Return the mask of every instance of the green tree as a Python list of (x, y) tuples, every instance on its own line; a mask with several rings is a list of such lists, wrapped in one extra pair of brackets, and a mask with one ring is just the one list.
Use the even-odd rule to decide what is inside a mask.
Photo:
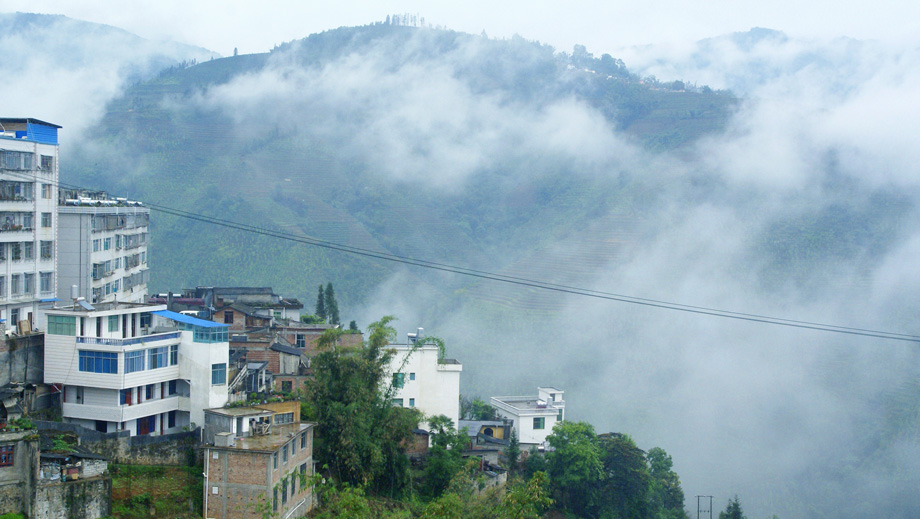
[(330, 324), (336, 325), (340, 324), (340, 320), (339, 311), (332, 283), (330, 281), (326, 286), (324, 297), (325, 297), (325, 309), (327, 320)]
[(360, 331), (355, 320), (351, 320), (349, 324), (349, 331), (355, 333), (360, 333)]
[(547, 462), (545, 456), (536, 449), (536, 447), (531, 447), (526, 458), (524, 459), (523, 466), (523, 475), (525, 479), (530, 479), (537, 472), (547, 472)]
[(719, 519), (746, 519), (741, 506), (740, 501), (736, 494), (728, 503), (726, 509), (719, 514)]
[(547, 480), (546, 473), (538, 471), (527, 482), (512, 486), (502, 501), (501, 516), (510, 519), (539, 519), (545, 510), (553, 504), (553, 500), (547, 495)]
[(617, 433), (607, 433), (597, 436), (597, 443), (603, 464), (604, 476), (600, 489), (600, 497), (599, 507), (605, 514), (625, 519), (635, 519), (647, 517), (649, 510), (648, 498), (650, 487), (650, 479), (646, 462), (645, 454), (628, 435)]
[(508, 444), (503, 452), (507, 469), (510, 474), (514, 474), (520, 459), (521, 454), (520, 447), (516, 431), (512, 428)]
[(305, 314), (300, 316), (300, 320), (302, 323), (309, 324), (316, 324), (323, 323), (324, 319), (315, 315)]
[(664, 519), (686, 519), (687, 515), (684, 509), (684, 493), (681, 487), (678, 475), (672, 470), (673, 462), (671, 456), (658, 446), (649, 450), (646, 457), (648, 465), (648, 472), (651, 480), (650, 487), (650, 504), (657, 517)]
[(490, 405), (479, 398), (475, 398), (471, 399), (467, 397), (461, 397), (460, 405), (462, 418), (466, 420), (500, 420), (495, 408)]
[(325, 321), (327, 317), (326, 302), (325, 304), (326, 299), (324, 293), (323, 285), (319, 285), (317, 298), (315, 308), (315, 315), (324, 321)]
[(547, 465), (552, 487), (562, 506), (579, 515), (586, 515), (594, 508), (596, 501), (596, 490), (604, 475), (604, 466), (601, 461), (601, 454), (596, 443), (596, 436), (592, 425), (586, 422), (566, 422), (557, 422), (547, 440), (553, 450), (547, 454)]
[(462, 431), (456, 431), (452, 420), (446, 416), (440, 415), (428, 419), (431, 438), (431, 442), (423, 486), (423, 494), (435, 499), (443, 493), (454, 478), (464, 467), (462, 452), (467, 439), (466, 433)]
[(329, 475), (337, 482), (362, 487), (394, 497), (400, 495), (408, 485), (408, 460), (402, 448), (403, 443), (409, 439), (420, 418), (417, 410), (392, 406), (391, 400), (394, 391), (386, 376), (393, 350), (386, 347), (395, 337), (395, 331), (390, 325), (393, 317), (385, 317), (369, 326), (369, 335), (365, 344), (355, 347), (343, 347), (338, 340), (344, 332), (338, 329), (327, 330), (318, 342), (319, 353), (311, 360), (316, 375), (307, 385), (307, 395), (313, 407), (314, 417), (323, 435), (316, 445), (316, 457), (328, 466)]

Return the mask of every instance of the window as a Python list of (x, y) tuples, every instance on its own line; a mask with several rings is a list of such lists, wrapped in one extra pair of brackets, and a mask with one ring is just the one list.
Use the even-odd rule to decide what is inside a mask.
[(410, 398), (409, 401), (409, 407), (415, 407), (415, 400), (414, 398)]
[(25, 273), (23, 276), (23, 293), (26, 295), (30, 295), (34, 293), (34, 273)]
[(297, 334), (295, 340), (295, 346), (299, 348), (304, 348), (305, 346), (305, 335), (303, 334)]
[(34, 260), (34, 242), (23, 242), (23, 260)]
[(145, 352), (144, 350), (125, 352), (125, 373), (131, 373), (145, 370), (144, 364)]
[(392, 400), (392, 404), (395, 406), (399, 407), (403, 407), (403, 399), (399, 398), (395, 398)]
[(288, 461), (288, 446), (286, 443), (282, 448), (281, 453), (282, 451), (282, 463), (287, 465)]
[(0, 243), (0, 262), (2, 262), (6, 260), (6, 244), (4, 243)]
[(220, 363), (218, 364), (212, 364), (212, 385), (217, 385), (226, 384), (226, 363)]
[(15, 242), (10, 244), (10, 255), (12, 260), (17, 261), (22, 260), (22, 248), (21, 243)]
[(5, 445), (0, 447), (0, 466), (12, 466), (14, 463), (14, 445)]
[(172, 366), (178, 364), (178, 345), (171, 345), (169, 348), (169, 364)]
[(276, 470), (278, 467), (278, 454), (277, 452), (273, 454), (273, 470)]
[(223, 316), (223, 320), (224, 324), (233, 324), (233, 318), (234, 318), (232, 310), (228, 310), (224, 312)]
[(0, 298), (6, 298), (6, 280), (5, 276), (0, 276)]
[(41, 259), (52, 259), (53, 255), (53, 241), (40, 241), (40, 255)]
[(110, 250), (111, 248), (111, 242), (112, 242), (111, 238), (105, 238), (103, 241), (103, 250)]
[(404, 373), (393, 373), (393, 380), (392, 385), (396, 388), (400, 388), (404, 387), (404, 383), (405, 375)]
[(282, 381), (281, 384), (281, 391), (285, 393), (290, 393), (292, 390), (292, 381)]
[(43, 294), (52, 292), (53, 290), (52, 286), (53, 274), (52, 272), (40, 272), (40, 290)]
[(306, 475), (306, 463), (300, 465), (300, 472), (301, 476), (297, 479), (300, 479), (301, 483), (301, 490), (303, 490), (306, 486), (306, 480), (307, 482)]
[(145, 399), (148, 400), (152, 400), (154, 397), (154, 384), (148, 384), (145, 388)]
[(92, 248), (93, 252), (99, 252), (101, 248), (101, 240), (99, 239), (94, 239), (92, 243)]
[(48, 212), (42, 212), (41, 215), (41, 228), (50, 228), (52, 225), (52, 213)]
[(117, 353), (111, 352), (89, 351), (80, 350), (79, 353), (79, 370), (83, 372), (104, 373), (113, 374), (117, 373)]
[(172, 428), (176, 426), (176, 411), (173, 410), (168, 413), (168, 428)]
[(20, 318), (20, 310), (19, 308), (15, 308), (10, 310), (10, 322), (15, 324), (19, 322)]
[(292, 412), (290, 413), (282, 413), (274, 415), (274, 424), (278, 425), (279, 424), (288, 424), (293, 422), (294, 413)]
[(116, 257), (113, 263), (113, 269), (117, 270), (118, 269), (120, 268), (121, 264), (121, 259), (119, 256), (117, 259)]
[(169, 347), (160, 347), (158, 348), (152, 348), (148, 350), (148, 369), (156, 369), (167, 366), (167, 356), (169, 352)]
[(33, 215), (29, 213), (25, 213), (22, 217), (22, 224), (23, 230), (31, 230), (33, 227)]
[(120, 405), (132, 405), (132, 389), (124, 389), (120, 390)]
[(120, 280), (116, 280), (112, 282), (112, 291), (113, 293), (117, 293), (119, 290)]
[(145, 312), (140, 314), (139, 324), (142, 328), (145, 327), (150, 327), (152, 322), (152, 316), (149, 312)]
[(73, 316), (48, 315), (48, 322), (47, 333), (54, 335), (65, 335), (76, 336), (76, 318)]
[(297, 440), (295, 440), (290, 443), (290, 445), (292, 457), (297, 451)]
[(533, 429), (536, 430), (540, 430), (545, 429), (545, 418), (543, 417), (536, 417), (538, 418), (533, 418)]
[(300, 437), (301, 444), (300, 446), (302, 450), (306, 448), (306, 442), (307, 436), (306, 432), (302, 433), (301, 434), (301, 439)]
[(41, 171), (53, 171), (54, 158), (53, 156), (41, 155)]
[(416, 375), (414, 372), (410, 372), (409, 377), (409, 379), (410, 381), (414, 381), (416, 377)]
[(119, 329), (119, 315), (108, 315), (108, 332), (117, 332)]
[(11, 295), (16, 296), (21, 294), (21, 274), (14, 274), (10, 276)]
[(286, 504), (287, 500), (287, 495), (288, 487), (285, 483), (282, 487), (282, 496), (281, 501), (282, 505)]
[(170, 395), (174, 395), (178, 393), (177, 388), (177, 381), (175, 380), (170, 380), (168, 386), (168, 394)]
[(42, 198), (45, 199), (51, 199), (52, 197), (52, 188), (51, 184), (42, 184)]

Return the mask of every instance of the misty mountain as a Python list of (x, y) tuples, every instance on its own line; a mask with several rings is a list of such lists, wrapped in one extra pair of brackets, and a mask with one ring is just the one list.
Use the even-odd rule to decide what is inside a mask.
[(0, 73), (4, 78), (3, 111), (10, 116), (29, 116), (51, 120), (77, 132), (102, 114), (100, 108), (109, 100), (119, 95), (125, 86), (154, 76), (163, 69), (184, 62), (212, 59), (216, 54), (201, 48), (170, 42), (150, 41), (118, 28), (69, 18), (64, 16), (27, 13), (0, 13)]
[[(602, 59), (557, 55), (551, 47), (522, 39), (496, 40), (448, 31), (378, 24), (330, 31), (279, 46), (269, 54), (237, 56), (168, 69), (153, 79), (134, 85), (110, 105), (86, 156), (79, 153), (69, 161), (76, 183), (98, 185), (152, 202), (195, 212), (216, 211), (221, 217), (347, 245), (422, 259), (453, 258), (452, 263), (494, 269), (525, 261), (538, 271), (559, 267), (540, 265), (538, 250), (547, 241), (613, 223), (612, 234), (629, 234), (637, 212), (627, 174), (612, 180), (585, 170), (601, 149), (678, 148), (723, 128), (736, 101), (727, 94), (691, 92), (642, 83), (621, 64)], [(247, 247), (252, 237), (223, 232), (207, 242), (186, 230), (190, 222), (162, 218), (160, 237), (184, 253), (153, 252), (155, 288), (175, 288), (194, 282), (221, 284), (264, 283), (306, 298), (313, 290), (311, 280), (332, 279), (342, 290), (344, 303), (361, 301), (392, 272), (391, 265), (267, 240)], [(622, 140), (598, 140), (606, 125), (621, 129)], [(604, 208), (622, 208), (612, 221)], [(593, 238), (603, 245), (605, 230)]]

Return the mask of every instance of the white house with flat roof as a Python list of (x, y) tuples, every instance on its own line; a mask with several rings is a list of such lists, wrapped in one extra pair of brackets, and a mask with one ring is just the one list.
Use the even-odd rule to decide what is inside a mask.
[(390, 361), (389, 372), (395, 391), (393, 402), (396, 406), (417, 408), (427, 417), (443, 415), (451, 419), (456, 427), (460, 419), (459, 393), (459, 383), (463, 365), (454, 359), (439, 359), (439, 348), (434, 345), (417, 345), (413, 342), (421, 335), (421, 330), (418, 335), (410, 333), (409, 344), (390, 346), (397, 352)]
[(512, 396), (492, 397), (490, 402), (500, 416), (513, 421), (513, 427), (518, 436), (518, 440), (522, 446), (532, 446), (545, 447), (546, 437), (551, 434), (554, 424), (564, 420), (565, 402), (563, 397), (564, 391), (554, 387), (537, 387), (539, 393), (535, 396)]
[(44, 382), (61, 388), (63, 420), (103, 432), (127, 430), (133, 435), (162, 434), (181, 431), (184, 426), (204, 424), (204, 409), (224, 406), (228, 400), (227, 368), (229, 356), (228, 326), (168, 311), (164, 305), (115, 302), (92, 305), (80, 299), (72, 306), (45, 310)]
[(57, 204), (57, 190), (59, 174), (58, 157), (58, 131), (60, 126), (31, 118), (0, 118), (0, 318), (14, 329), (19, 321), (30, 320), (32, 328), (37, 325), (40, 300), (54, 298), (56, 292)]

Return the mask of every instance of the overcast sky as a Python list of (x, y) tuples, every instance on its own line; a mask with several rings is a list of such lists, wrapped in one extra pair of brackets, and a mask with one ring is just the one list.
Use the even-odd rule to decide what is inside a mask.
[(429, 23), (476, 34), (484, 30), (492, 37), (509, 37), (516, 33), (528, 39), (551, 44), (559, 50), (570, 50), (573, 44), (582, 43), (597, 55), (628, 46), (700, 39), (759, 26), (785, 31), (793, 36), (824, 38), (847, 36), (863, 39), (891, 40), (898, 43), (915, 42), (920, 31), (920, 2), (893, 0), (810, 1), (780, 0), (769, 2), (652, 0), (625, 2), (602, 0), (579, 0), (566, 2), (535, 0), (432, 2), (419, 0), (381, 1), (306, 2), (299, 0), (252, 1), (202, 0), (146, 0), (129, 2), (110, 0), (0, 0), (0, 12), (18, 11), (63, 14), (70, 17), (116, 26), (150, 39), (168, 39), (201, 46), (228, 56), (236, 46), (240, 53), (265, 52), (277, 44), (340, 26), (361, 25), (385, 18), (390, 13), (418, 13)]

